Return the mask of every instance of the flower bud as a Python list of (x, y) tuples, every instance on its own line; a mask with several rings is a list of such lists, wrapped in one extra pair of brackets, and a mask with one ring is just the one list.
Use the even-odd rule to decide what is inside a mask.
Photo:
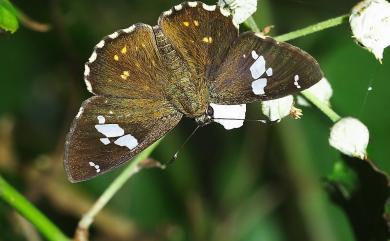
[(281, 119), (284, 117), (289, 115), (293, 107), (293, 104), (294, 100), (292, 95), (289, 95), (278, 99), (270, 100), (261, 102), (262, 110), (263, 114), (268, 117), (270, 121), (276, 121)]
[(390, 3), (385, 0), (365, 0), (359, 3), (353, 8), (349, 19), (352, 31), (355, 39), (371, 52), (372, 52), (379, 61), (381, 61), (383, 57), (383, 49), (390, 45)]
[(218, 5), (223, 8), (230, 10), (233, 16), (233, 22), (238, 25), (245, 21), (248, 18), (256, 11), (257, 7), (257, 0), (218, 0)]
[(366, 150), (369, 140), (369, 132), (367, 127), (361, 122), (358, 119), (350, 117), (345, 117), (336, 122), (331, 129), (329, 140), (330, 145), (344, 154), (350, 156), (357, 157), (363, 159), (366, 157)]

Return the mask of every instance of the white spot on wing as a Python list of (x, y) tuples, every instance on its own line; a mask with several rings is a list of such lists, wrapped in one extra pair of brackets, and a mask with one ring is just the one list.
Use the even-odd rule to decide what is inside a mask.
[(85, 65), (84, 76), (88, 76), (90, 72), (90, 69), (88, 65)]
[(259, 57), (255, 50), (252, 50), (251, 54), (253, 59), (257, 59)]
[(301, 87), (298, 82), (299, 78), (299, 75), (295, 75), (294, 78), (294, 84), (296, 87), (296, 88), (300, 89)]
[(76, 118), (80, 118), (80, 117), (82, 114), (84, 110), (83, 106), (82, 108), (81, 106), (76, 116)]
[(96, 46), (97, 48), (101, 48), (105, 45), (105, 41), (103, 40), (101, 40)]
[(115, 32), (107, 36), (110, 37), (112, 39), (116, 39), (114, 38), (118, 37), (119, 33), (117, 32)]
[(135, 148), (138, 144), (138, 140), (133, 136), (129, 134), (127, 134), (117, 139), (114, 143), (115, 144), (119, 146), (125, 146), (131, 150)]
[(272, 68), (268, 68), (266, 72), (267, 76), (272, 76), (273, 74), (273, 69)]
[(188, 5), (191, 7), (196, 7), (197, 6), (197, 2), (188, 2)]
[(98, 164), (97, 166), (94, 162), (89, 162), (89, 164), (90, 166), (95, 168), (96, 172), (99, 173), (100, 172), (100, 168)]
[(135, 26), (133, 25), (123, 30), (125, 33), (129, 33), (133, 31), (135, 28)]
[(246, 105), (245, 104), (239, 105), (223, 105), (215, 104), (211, 103), (210, 106), (213, 108), (214, 112), (214, 118), (222, 118), (241, 119), (239, 120), (230, 120), (218, 119), (214, 119), (214, 122), (216, 122), (224, 126), (225, 129), (229, 130), (234, 128), (238, 128), (242, 126), (245, 118), (246, 109)]
[(266, 87), (267, 83), (267, 79), (265, 78), (262, 78), (258, 79), (252, 82), (252, 85), (251, 83), (253, 93), (257, 95), (261, 95), (265, 94), (264, 88)]
[(124, 130), (117, 124), (98, 124), (100, 125), (95, 125), (95, 128), (101, 133), (107, 137), (116, 137), (124, 135)]
[(172, 10), (171, 9), (164, 12), (163, 13), (164, 16), (167, 16), (172, 14)]
[(89, 80), (87, 79), (85, 79), (85, 83), (88, 91), (92, 93), (93, 93), (92, 86)]
[(105, 122), (105, 117), (100, 115), (96, 118), (98, 119), (98, 123), (100, 124), (104, 124)]
[(107, 138), (100, 138), (100, 140), (104, 145), (108, 145), (110, 142), (111, 141)]
[(90, 57), (89, 60), (90, 64), (91, 63), (95, 61), (97, 57), (97, 54), (95, 50)]
[(202, 3), (202, 6), (205, 10), (210, 11), (215, 11), (216, 7), (216, 5), (208, 5), (204, 3)]
[[(226, 17), (230, 16), (230, 12), (229, 11), (222, 8), (220, 8), (220, 10), (221, 14), (225, 16)], [(236, 25), (236, 23), (233, 24)]]
[(256, 59), (256, 61), (252, 64), (250, 68), (251, 74), (254, 79), (256, 79), (260, 77), (264, 74), (265, 70), (265, 60), (263, 56), (260, 56), (260, 57)]
[(177, 11), (181, 10), (182, 8), (182, 4), (180, 4), (175, 6), (174, 5), (174, 9)]

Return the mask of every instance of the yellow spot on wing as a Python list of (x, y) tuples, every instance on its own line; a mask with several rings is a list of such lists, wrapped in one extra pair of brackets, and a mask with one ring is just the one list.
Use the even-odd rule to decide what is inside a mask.
[(204, 42), (210, 44), (213, 42), (213, 38), (210, 36), (205, 36), (207, 37), (203, 37), (202, 40)]
[(125, 80), (129, 77), (129, 72), (127, 71), (123, 71), (123, 74), (120, 75), (121, 78)]
[(191, 24), (187, 21), (184, 21), (183, 24), (183, 25), (187, 27)]
[(115, 61), (119, 61), (119, 59), (118, 55), (114, 55), (114, 59)]
[(127, 49), (125, 45), (121, 50), (121, 52), (122, 54), (126, 54), (127, 50)]
[(195, 26), (199, 26), (199, 22), (196, 20), (193, 21)]

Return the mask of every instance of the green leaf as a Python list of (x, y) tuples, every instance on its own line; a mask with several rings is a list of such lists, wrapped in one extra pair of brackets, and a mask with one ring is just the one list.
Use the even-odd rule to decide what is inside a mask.
[(326, 179), (327, 189), (333, 202), (340, 206), (345, 212), (350, 221), (352, 227), (354, 231), (357, 241), (388, 241), (390, 238), (389, 208), (390, 209), (389, 201), (390, 191), (390, 180), (387, 174), (376, 167), (372, 161), (367, 159), (363, 160), (356, 158), (342, 155), (342, 161), (337, 162), (332, 174)]
[(350, 199), (351, 197), (358, 188), (359, 182), (357, 175), (351, 168), (342, 161), (338, 161), (334, 164), (332, 173), (327, 177), (327, 181), (337, 184), (338, 189), (345, 199)]
[(0, 30), (4, 30), (13, 33), (18, 29), (19, 25), (17, 17), (17, 12), (16, 10), (11, 3), (7, 0), (0, 0)]

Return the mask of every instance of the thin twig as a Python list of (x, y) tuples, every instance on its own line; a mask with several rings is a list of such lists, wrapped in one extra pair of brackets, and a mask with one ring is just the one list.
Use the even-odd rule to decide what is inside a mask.
[(316, 96), (312, 94), (308, 91), (304, 91), (300, 93), (302, 95), (311, 102), (328, 117), (333, 121), (331, 122), (337, 122), (337, 121), (342, 118), (326, 103), (325, 103), (317, 98)]
[(350, 15), (346, 14), (341, 16), (326, 20), (295, 31), (290, 32), (276, 37), (274, 38), (278, 41), (287, 41), (301, 37), (320, 31), (324, 30), (328, 28), (334, 27), (342, 24), (348, 22), (349, 16)]
[(35, 20), (28, 16), (19, 9), (15, 7), (15, 11), (17, 16), (20, 21), (25, 27), (30, 29), (34, 31), (41, 32), (46, 32), (50, 30), (51, 28), (51, 26), (50, 25), (46, 23), (42, 23)]
[(123, 171), (109, 186), (98, 199), (91, 208), (82, 218), (79, 222), (78, 227), (75, 233), (75, 240), (79, 240), (81, 241), (88, 240), (88, 231), (90, 226), (93, 222), (95, 217), (104, 207), (112, 198), (125, 183), (130, 178), (139, 171), (143, 167), (142, 162), (150, 155), (152, 151), (156, 148), (160, 141), (157, 141), (152, 145), (148, 148), (139, 154)]
[(0, 197), (4, 200), (11, 206), (16, 209), (19, 213), (32, 223), (48, 240), (53, 241), (70, 241), (68, 237), (67, 238), (58, 227), (54, 224), (43, 214), (30, 202), (21, 194), (15, 189), (0, 175)]
[(246, 25), (251, 29), (252, 29), (252, 31), (259, 33), (261, 32), (255, 21), (253, 17), (249, 17), (245, 22)]

